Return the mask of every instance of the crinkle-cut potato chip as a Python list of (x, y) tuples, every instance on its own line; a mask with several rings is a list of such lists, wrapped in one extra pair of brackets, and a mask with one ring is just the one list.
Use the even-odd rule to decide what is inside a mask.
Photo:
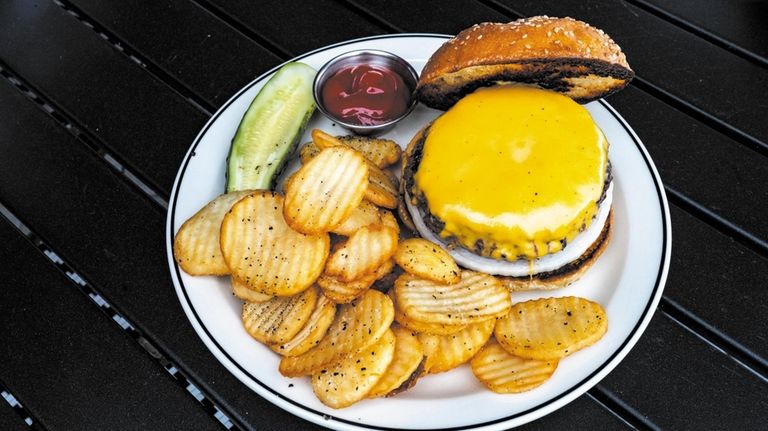
[[(313, 129), (311, 133), (312, 143), (316, 145), (320, 150), (324, 149), (338, 146), (347, 147), (351, 148), (351, 147), (342, 143), (340, 139), (320, 129)], [(358, 151), (357, 149), (354, 150)]]
[(300, 164), (305, 165), (320, 152), (320, 148), (312, 142), (305, 143), (300, 149), (299, 152)]
[(399, 237), (400, 227), (397, 219), (391, 211), (385, 209), (381, 209), (380, 212), (381, 224), (385, 226), (390, 227), (396, 230)]
[(525, 358), (543, 360), (564, 357), (592, 344), (601, 339), (607, 329), (607, 317), (603, 308), (595, 302), (580, 297), (558, 297), (556, 298), (543, 298), (514, 304), (508, 315), (498, 320), (495, 332), (496, 339), (503, 348), (511, 354)]
[(384, 265), (391, 265), (391, 269), (389, 267), (386, 273), (383, 272), (384, 264), (378, 271), (377, 269), (378, 278), (371, 287), (372, 288), (380, 291), (386, 293), (391, 290), (394, 283), (397, 278), (403, 273), (402, 269), (398, 267), (395, 263), (392, 258), (389, 263)]
[(348, 217), (343, 220), (341, 224), (335, 227), (331, 232), (339, 235), (350, 236), (355, 232), (361, 228), (373, 224), (381, 224), (381, 219), (378, 208), (370, 202), (363, 200), (358, 207), (353, 210)]
[(338, 304), (350, 302), (361, 295), (374, 283), (380, 279), (390, 274), (395, 267), (394, 259), (389, 259), (382, 264), (372, 272), (366, 273), (360, 277), (350, 282), (346, 282), (336, 277), (323, 274), (318, 278), (317, 283), (323, 290), (327, 297)]
[(371, 162), (381, 169), (397, 163), (400, 159), (402, 151), (401, 147), (394, 141), (385, 139), (357, 136), (341, 136), (335, 137), (319, 129), (313, 129), (312, 134), (313, 142), (306, 144), (302, 149), (301, 153), (302, 165), (305, 158), (309, 159), (318, 153), (320, 148), (326, 148), (334, 146), (347, 146), (358, 151)]
[(554, 373), (558, 365), (559, 359), (538, 360), (522, 358), (510, 354), (492, 337), (483, 349), (473, 357), (470, 363), (473, 372), (477, 379), (492, 391), (498, 393), (517, 393), (527, 391), (539, 386), (548, 380)]
[(485, 344), (492, 335), (496, 319), (492, 319), (468, 325), (460, 331), (449, 335), (436, 335), (420, 333), (418, 337), (423, 347), (426, 358), (424, 366), (424, 373), (433, 374), (448, 371), (470, 360)]
[(343, 222), (361, 202), (368, 186), (368, 165), (365, 159), (356, 151), (346, 147), (333, 147), (321, 151), (316, 157), (300, 168), (292, 179), (286, 183), (283, 214), (288, 225), (295, 230), (307, 234), (314, 234), (330, 231)]
[(297, 356), (307, 351), (319, 343), (319, 341), (323, 338), (334, 319), (336, 312), (336, 305), (323, 295), (321, 293), (318, 298), (315, 308), (312, 312), (303, 328), (290, 340), (281, 344), (271, 344), (269, 347), (274, 351), (284, 356)]
[(372, 273), (364, 275), (360, 278), (347, 283), (332, 276), (325, 275), (321, 275), (317, 282), (322, 289), (324, 295), (337, 304), (341, 304), (348, 303), (360, 296), (377, 281), (386, 276), (394, 269), (395, 265), (394, 260), (390, 259), (380, 266)]
[(447, 285), (423, 279), (407, 273), (403, 274), (396, 280), (394, 288), (397, 307), (410, 319), (427, 323), (454, 325), (470, 324), (506, 315), (511, 306), (510, 294), (494, 277), (487, 274), (465, 270), (461, 274), (461, 279), (458, 283)]
[(311, 286), (323, 270), (330, 246), (329, 234), (306, 235), (295, 231), (286, 224), (282, 213), (283, 197), (276, 192), (256, 191), (245, 197), (235, 204), (225, 216), (221, 226), (220, 244), (224, 259), (233, 276), (258, 292), (272, 296), (289, 296), (300, 292)]
[(400, 242), (394, 257), (399, 266), (409, 273), (419, 277), (441, 283), (448, 284), (458, 283), (461, 279), (460, 270), (454, 259), (443, 249), (438, 245), (422, 238), (412, 238)]
[(412, 319), (403, 314), (397, 305), (394, 288), (391, 288), (386, 294), (392, 299), (394, 306), (394, 320), (399, 324), (418, 333), (424, 333), (438, 335), (449, 335), (460, 331), (466, 327), (466, 325), (453, 325), (429, 323), (420, 322)]
[(361, 152), (369, 160), (377, 166), (382, 169), (396, 164), (401, 159), (402, 149), (395, 141), (387, 139), (366, 137), (353, 135), (348, 135), (337, 138), (343, 143)]
[(391, 396), (404, 391), (412, 387), (420, 375), (424, 360), (424, 351), (418, 338), (414, 332), (407, 328), (394, 324), (391, 329), (395, 336), (395, 348), (393, 360), (382, 377), (367, 395), (370, 398), (386, 396)]
[(352, 234), (343, 245), (333, 252), (327, 261), (324, 273), (346, 282), (350, 282), (360, 278), (366, 274), (370, 273), (387, 261), (392, 258), (397, 248), (398, 240), (398, 234), (396, 230), (382, 224), (376, 224), (363, 227)]
[[(398, 189), (396, 177), (392, 177), (375, 164), (366, 158), (364, 159), (368, 168), (368, 185), (364, 195), (366, 199), (378, 206), (392, 209), (397, 208), (398, 198)], [(318, 129), (312, 130), (313, 142), (322, 150), (326, 150), (336, 148), (352, 148), (336, 138)]]
[(231, 279), (231, 284), (234, 295), (238, 298), (246, 302), (263, 302), (271, 300), (273, 296), (263, 294), (248, 287), (248, 285), (233, 277)]
[(454, 325), (440, 324), (420, 322), (409, 318), (396, 307), (394, 320), (404, 326), (416, 332), (438, 335), (449, 335), (460, 331), (468, 325)]
[(383, 376), (393, 359), (396, 346), (396, 338), (392, 331), (387, 329), (379, 340), (356, 354), (352, 355), (313, 374), (311, 380), (314, 393), (323, 404), (336, 409), (347, 407), (364, 398)]
[(390, 258), (381, 264), (373, 273), (376, 280), (379, 280), (390, 274), (393, 270), (395, 266), (395, 260)]
[[(390, 170), (386, 169), (382, 169), (382, 171), (387, 177), (395, 188), (395, 192), (398, 196), (399, 194), (399, 178), (395, 173)], [(396, 208), (391, 208), (394, 209)]]
[(279, 372), (286, 377), (298, 377), (314, 373), (337, 362), (348, 355), (355, 354), (378, 341), (389, 328), (393, 320), (394, 310), (391, 299), (378, 291), (367, 290), (360, 298), (351, 303), (340, 306), (337, 312), (336, 318), (326, 334), (315, 347), (300, 355), (293, 357), (285, 357), (280, 361)]
[(323, 294), (336, 304), (343, 304), (351, 302), (363, 294), (376, 280), (374, 274), (367, 274), (355, 280), (349, 282), (343, 281), (333, 276), (322, 274), (316, 282), (321, 287)]
[(236, 191), (219, 196), (202, 208), (181, 226), (174, 239), (173, 249), (175, 260), (184, 271), (191, 275), (228, 275), (230, 271), (222, 255), (219, 243), (221, 223), (225, 215), (235, 203), (248, 194), (251, 191)]
[(399, 185), (398, 204), (397, 209), (399, 217), (405, 227), (409, 229), (412, 232), (416, 232), (417, 230), (412, 218), (408, 210), (407, 205), (405, 201), (405, 181), (400, 181)]
[(254, 338), (263, 343), (284, 343), (292, 339), (307, 323), (317, 304), (320, 289), (314, 286), (298, 294), (290, 297), (277, 297), (265, 302), (257, 303), (244, 303), (242, 314), (243, 324), (247, 332)]
[(379, 168), (369, 162), (368, 169), (369, 178), (368, 186), (365, 192), (365, 198), (378, 206), (390, 209), (395, 209), (398, 205), (398, 188), (397, 181)]

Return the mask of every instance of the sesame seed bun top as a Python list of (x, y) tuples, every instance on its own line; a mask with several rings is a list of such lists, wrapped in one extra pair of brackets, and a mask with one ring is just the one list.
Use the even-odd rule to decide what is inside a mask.
[(561, 92), (581, 103), (589, 102), (619, 90), (628, 84), (634, 75), (620, 47), (604, 32), (585, 23), (571, 18), (555, 18), (544, 16), (537, 16), (506, 23), (481, 23), (464, 30), (441, 46), (432, 56), (424, 67), (416, 92), (419, 99), (429, 106), (439, 109), (446, 109), (454, 104), (458, 99), (480, 87), (494, 85), (500, 82), (507, 82), (533, 85)]

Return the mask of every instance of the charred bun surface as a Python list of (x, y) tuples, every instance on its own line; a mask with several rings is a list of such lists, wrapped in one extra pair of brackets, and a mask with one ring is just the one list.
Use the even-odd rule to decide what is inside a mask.
[(416, 90), (416, 96), (422, 103), (437, 109), (446, 110), (464, 96), (480, 87), (494, 85), (501, 82), (528, 84), (560, 92), (583, 104), (604, 97), (625, 87), (634, 76), (620, 47), (604, 32), (585, 23), (571, 18), (555, 18), (544, 16), (537, 16), (506, 23), (481, 23), (467, 29), (445, 43), (432, 55), (424, 68)]

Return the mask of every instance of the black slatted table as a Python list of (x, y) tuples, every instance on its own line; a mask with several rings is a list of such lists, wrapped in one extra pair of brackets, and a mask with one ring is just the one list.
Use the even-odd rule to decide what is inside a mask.
[(507, 21), (530, 15), (572, 16), (602, 28), (622, 46), (638, 78), (610, 101), (640, 135), (660, 171), (670, 203), (674, 238), (672, 263), (665, 294), (644, 336), (623, 362), (596, 387), (558, 411), (523, 427), (527, 429), (765, 429), (768, 423), (768, 175), (768, 7), (764, 2), (703, 0), (553, 1), (484, 0), (364, 1), (131, 0), (112, 2), (93, 0), (7, 0), (0, 3), (0, 263), (3, 287), (0, 291), (0, 429), (318, 429), (270, 404), (238, 381), (208, 351), (187, 320), (174, 291), (165, 258), (164, 229), (169, 194), (178, 166), (195, 136), (216, 109), (253, 78), (293, 56), (342, 40), (398, 32), (454, 33), (479, 21)]

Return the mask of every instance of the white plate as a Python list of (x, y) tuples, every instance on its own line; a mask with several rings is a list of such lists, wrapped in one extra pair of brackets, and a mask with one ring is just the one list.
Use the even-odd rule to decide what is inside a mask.
[[(610, 324), (607, 334), (598, 343), (563, 360), (553, 377), (541, 387), (522, 394), (499, 395), (486, 390), (475, 379), (467, 366), (445, 373), (424, 378), (412, 389), (393, 398), (365, 400), (343, 410), (329, 409), (316, 399), (307, 378), (289, 379), (278, 374), (278, 356), (251, 338), (241, 326), (241, 304), (231, 293), (227, 277), (192, 277), (180, 271), (172, 256), (172, 238), (183, 222), (224, 190), (225, 162), (231, 139), (244, 112), (261, 87), (273, 73), (273, 69), (249, 84), (226, 103), (209, 121), (194, 141), (178, 173), (169, 206), (166, 237), (168, 261), (175, 287), (184, 310), (196, 331), (214, 355), (240, 380), (260, 395), (291, 413), (324, 426), (349, 430), (372, 429), (505, 429), (531, 421), (564, 406), (596, 384), (616, 366), (636, 342), (647, 325), (661, 296), (668, 270), (671, 242), (668, 205), (659, 176), (645, 148), (626, 122), (604, 100), (585, 105), (609, 139), (615, 186), (613, 239), (604, 254), (582, 279), (567, 288), (550, 293), (537, 292), (513, 295), (515, 301), (544, 296), (577, 295), (597, 301), (605, 307)], [(420, 71), (429, 57), (448, 36), (425, 34), (404, 34), (369, 38), (340, 43), (301, 56), (296, 59), (318, 68), (334, 56), (355, 49), (381, 49), (401, 55)], [(440, 112), (419, 106), (412, 115), (384, 136), (405, 145), (421, 126)], [(316, 112), (302, 141), (308, 141), (310, 128), (319, 127), (327, 131), (343, 133), (340, 128)]]

